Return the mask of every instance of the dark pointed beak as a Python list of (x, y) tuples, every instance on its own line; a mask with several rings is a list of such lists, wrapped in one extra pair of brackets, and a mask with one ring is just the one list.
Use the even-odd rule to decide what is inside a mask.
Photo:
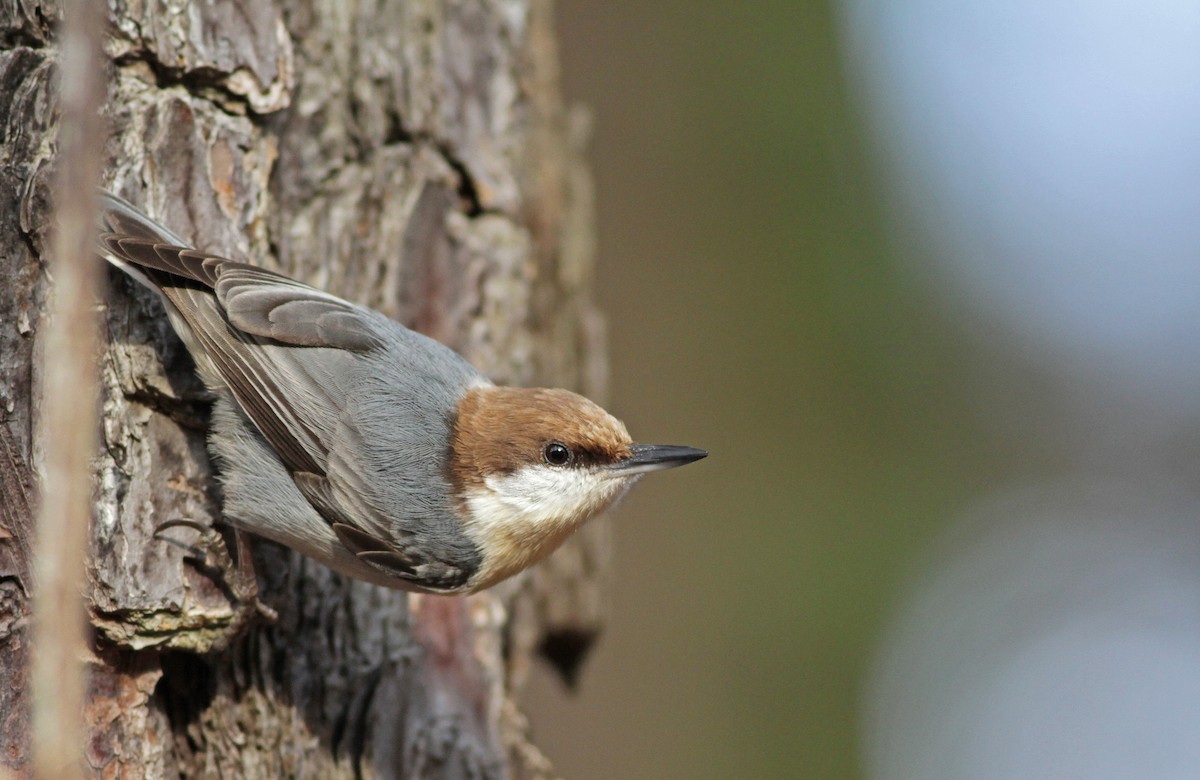
[(685, 446), (663, 445), (637, 445), (631, 447), (631, 457), (613, 464), (610, 468), (622, 476), (639, 474), (682, 466), (706, 457), (709, 453), (704, 450)]

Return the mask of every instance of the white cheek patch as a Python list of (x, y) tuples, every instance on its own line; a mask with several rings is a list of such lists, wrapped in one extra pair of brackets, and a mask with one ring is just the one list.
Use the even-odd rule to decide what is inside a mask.
[(485, 552), (483, 564), (473, 581), (479, 586), (486, 587), (526, 568), (549, 554), (577, 527), (615, 502), (637, 478), (620, 476), (601, 470), (554, 468), (547, 465), (528, 466), (509, 475), (485, 477), (484, 485), (468, 491), (464, 497), (468, 518), (463, 529)]
[(633, 480), (617, 478), (588, 469), (554, 468), (544, 464), (524, 468), (508, 475), (495, 475), (485, 478), (485, 489), (467, 498), (473, 523), (483, 532), (496, 531), (533, 536), (556, 532), (581, 523), (608, 506), (624, 492)]

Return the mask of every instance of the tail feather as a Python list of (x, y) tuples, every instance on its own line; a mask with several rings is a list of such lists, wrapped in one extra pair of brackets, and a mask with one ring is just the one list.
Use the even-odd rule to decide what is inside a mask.
[(207, 288), (215, 288), (220, 264), (242, 265), (197, 251), (187, 242), (169, 229), (146, 216), (130, 203), (108, 192), (101, 192), (102, 220), (105, 232), (100, 235), (101, 252), (108, 261), (125, 271), (142, 283), (158, 291), (183, 279), (199, 283)]
[(149, 240), (154, 242), (187, 248), (191, 248), (190, 244), (179, 236), (162, 225), (149, 218), (134, 206), (122, 198), (106, 191), (101, 191), (102, 218), (106, 232), (124, 236)]
[(123, 268), (130, 264), (140, 269), (198, 282), (209, 288), (214, 288), (217, 281), (217, 268), (219, 264), (231, 262), (189, 249), (185, 249), (177, 245), (167, 244), (151, 239), (131, 237), (125, 234), (105, 233), (100, 238), (110, 262), (120, 261)]

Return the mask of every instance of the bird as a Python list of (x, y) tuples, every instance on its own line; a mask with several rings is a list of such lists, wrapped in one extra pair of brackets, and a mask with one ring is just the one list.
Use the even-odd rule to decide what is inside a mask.
[(193, 358), (199, 376), (215, 398), (207, 439), (219, 478), (223, 516), (233, 525), (291, 548), (346, 576), (401, 590), (438, 594), (466, 594), (489, 588), (539, 562), (582, 525), (615, 503), (644, 474), (695, 462), (709, 453), (689, 446), (635, 444), (624, 424), (589, 399), (564, 389), (497, 386), (452, 349), (377, 312), (262, 267), (200, 251), (117, 195), (102, 191), (100, 255), (158, 295), (173, 328)]

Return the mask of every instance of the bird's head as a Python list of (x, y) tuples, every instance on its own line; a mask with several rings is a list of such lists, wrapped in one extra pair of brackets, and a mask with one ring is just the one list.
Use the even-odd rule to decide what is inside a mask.
[(689, 463), (707, 456), (705, 451), (688, 447), (634, 444), (623, 423), (586, 398), (566, 390), (513, 388), (489, 386), (471, 389), (459, 404), (452, 437), (451, 477), (459, 502), (464, 528), (484, 553), (484, 564), (476, 580), (476, 588), (486, 587), (543, 558), (579, 525), (612, 505), (642, 474)]

